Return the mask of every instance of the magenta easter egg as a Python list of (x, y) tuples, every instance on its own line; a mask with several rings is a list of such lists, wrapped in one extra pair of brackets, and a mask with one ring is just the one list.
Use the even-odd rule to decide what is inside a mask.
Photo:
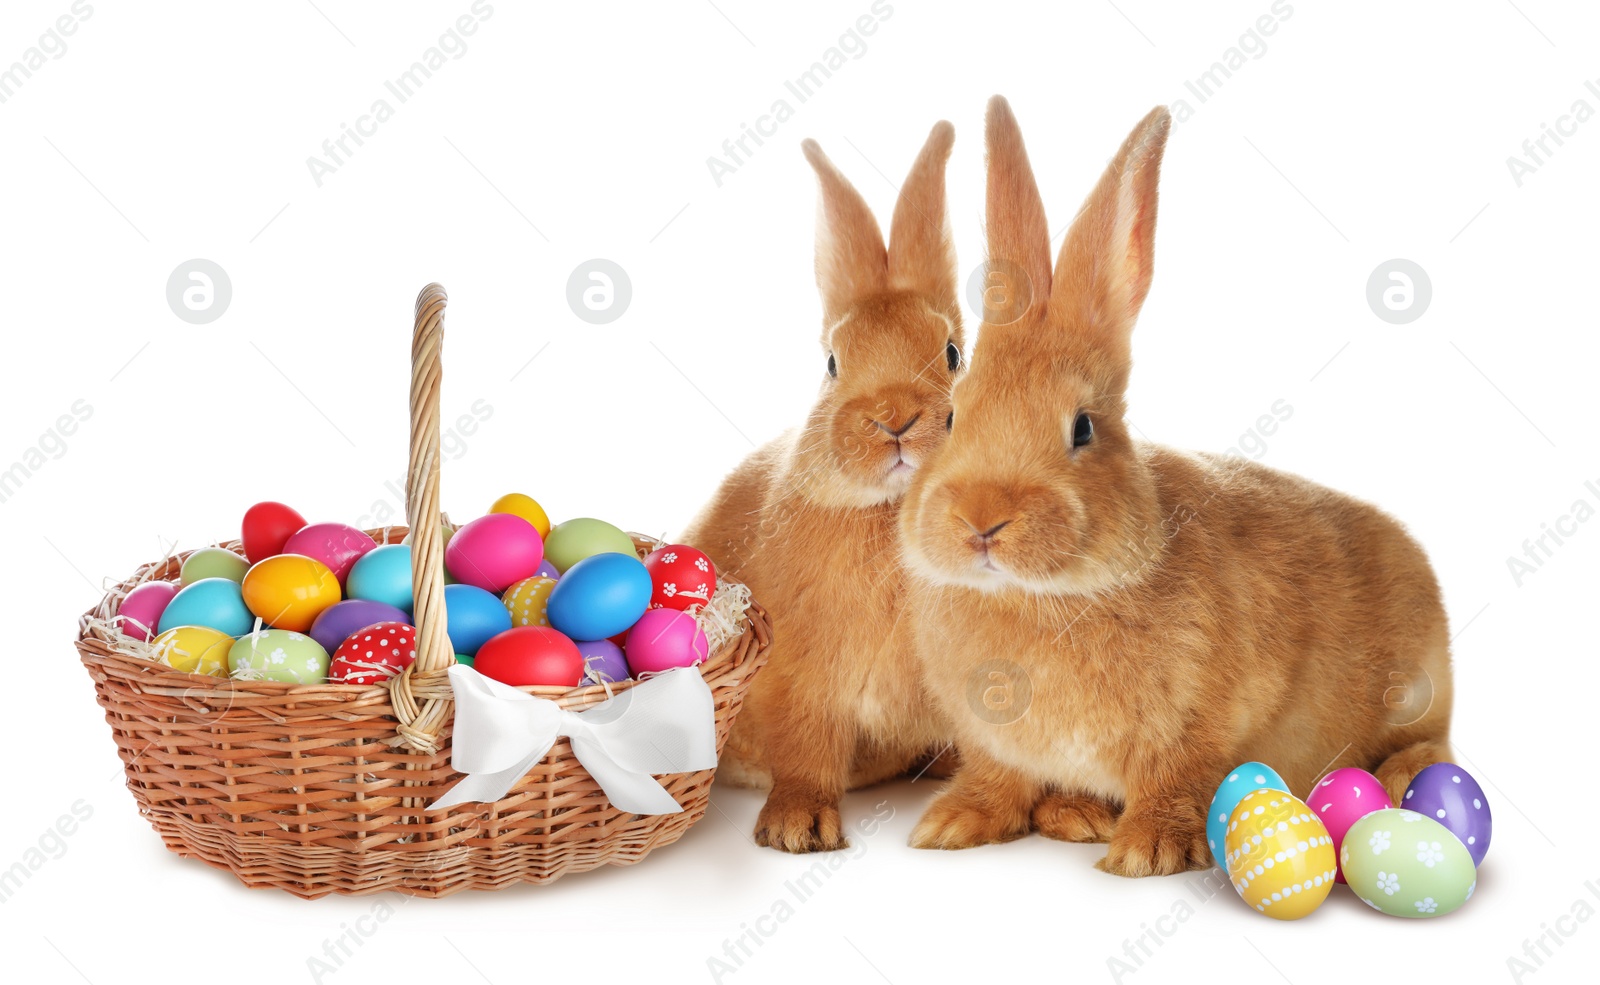
[(627, 663), (635, 675), (655, 673), (678, 667), (694, 666), (704, 661), (709, 655), (708, 640), (692, 615), (676, 609), (661, 608), (646, 611), (628, 633), (626, 648)]
[(176, 582), (151, 581), (141, 585), (131, 590), (118, 609), (120, 629), (128, 635), (140, 640), (147, 641), (153, 637), (161, 616), (168, 604), (181, 588)]
[(543, 559), (543, 542), (535, 528), (525, 519), (514, 514), (490, 514), (471, 521), (459, 528), (446, 547), (445, 562), (449, 571), (458, 581), (499, 595), (513, 584), (536, 573)]
[[(1339, 852), (1346, 834), (1356, 821), (1375, 811), (1394, 807), (1384, 787), (1374, 775), (1358, 768), (1342, 768), (1330, 772), (1316, 783), (1307, 801), (1327, 829), (1333, 841), (1335, 853)], [(1342, 871), (1335, 875), (1338, 882), (1345, 882)]]
[(361, 557), (376, 548), (376, 542), (364, 532), (349, 525), (337, 523), (315, 523), (301, 528), (287, 540), (281, 553), (300, 554), (322, 562), (337, 578), (341, 586), (345, 584), (350, 570)]

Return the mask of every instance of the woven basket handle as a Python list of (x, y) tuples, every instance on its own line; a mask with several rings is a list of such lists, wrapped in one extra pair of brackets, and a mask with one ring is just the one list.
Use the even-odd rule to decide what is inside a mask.
[(392, 703), (397, 720), (398, 741), (418, 753), (437, 753), (439, 733), (452, 712), (452, 695), (447, 674), (455, 656), (448, 637), (444, 599), (444, 551), (439, 500), (441, 352), (446, 292), (436, 283), (423, 288), (416, 301), (410, 396), (410, 439), (406, 510), (411, 539), (414, 619), (417, 630), (417, 658), (411, 666), (391, 680)]

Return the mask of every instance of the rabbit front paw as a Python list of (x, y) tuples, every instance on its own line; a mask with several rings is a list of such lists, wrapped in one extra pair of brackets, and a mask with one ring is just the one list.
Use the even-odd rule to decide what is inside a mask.
[(1115, 830), (1118, 810), (1109, 802), (1099, 798), (1081, 795), (1052, 792), (1035, 805), (1032, 812), (1032, 827), (1042, 835), (1057, 840), (1079, 843), (1104, 843), (1110, 840)]
[(759, 815), (754, 835), (756, 844), (792, 853), (805, 853), (840, 850), (849, 846), (843, 834), (838, 803), (825, 797), (784, 794), (775, 791), (768, 798)]
[(913, 848), (955, 850), (1014, 840), (1028, 833), (1030, 820), (1025, 812), (995, 810), (995, 805), (976, 803), (957, 795), (942, 795), (932, 803), (913, 831), (908, 842)]
[(1204, 818), (1197, 805), (1185, 798), (1180, 802), (1147, 804), (1140, 808), (1126, 811), (1116, 825), (1110, 840), (1107, 855), (1095, 864), (1098, 869), (1112, 874), (1130, 877), (1173, 874), (1212, 867), (1212, 861), (1205, 838)]

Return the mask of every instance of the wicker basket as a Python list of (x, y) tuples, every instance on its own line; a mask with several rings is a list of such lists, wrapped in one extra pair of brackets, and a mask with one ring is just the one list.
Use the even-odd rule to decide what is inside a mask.
[[(438, 520), (440, 338), (446, 293), (431, 284), (418, 296), (414, 339), (407, 516), (414, 537), (414, 592), (419, 655), (412, 667), (383, 686), (335, 685), (306, 686), (212, 678), (176, 672), (141, 655), (104, 626), (131, 587), (150, 579), (177, 580), (185, 554), (144, 566), (81, 619), (77, 650), (92, 677), (136, 801), (171, 850), (229, 870), (250, 887), (275, 887), (305, 898), (390, 891), (429, 897), (527, 882), (541, 883), (606, 864), (630, 864), (680, 837), (707, 810), (714, 769), (657, 778), (684, 809), (678, 814), (640, 816), (614, 809), (563, 739), (501, 801), (431, 810), (426, 807), (461, 776), (450, 763), (451, 691), (446, 672), (455, 657), (444, 632), (442, 543)], [(700, 667), (715, 699), (717, 749), (721, 750), (753, 675), (765, 661), (770, 631), (763, 608), (751, 603), (743, 634), (729, 642)], [(607, 699), (605, 687), (522, 689), (578, 711)], [(379, 543), (398, 541), (408, 528), (369, 531)], [(243, 553), (238, 540), (219, 545)]]

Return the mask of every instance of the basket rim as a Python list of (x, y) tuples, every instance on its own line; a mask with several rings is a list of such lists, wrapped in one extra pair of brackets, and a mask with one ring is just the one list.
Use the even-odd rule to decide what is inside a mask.
[[(305, 706), (388, 703), (390, 691), (386, 684), (348, 684), (344, 683), (298, 684), (260, 680), (245, 680), (179, 671), (119, 645), (126, 636), (109, 634), (93, 621), (111, 619), (132, 588), (153, 581), (175, 581), (184, 561), (199, 550), (221, 548), (243, 556), (241, 540), (233, 539), (174, 553), (165, 558), (140, 565), (132, 575), (108, 589), (99, 602), (80, 615), (76, 645), (83, 663), (104, 668), (112, 658), (138, 668), (137, 676), (153, 684), (168, 678), (174, 691), (190, 698), (236, 699), (242, 695), (253, 695), (269, 701), (290, 698)], [(708, 679), (758, 664), (770, 643), (771, 629), (765, 608), (754, 598), (741, 617), (745, 629), (695, 667)], [(556, 701), (564, 708), (587, 708), (642, 683), (639, 677), (623, 681), (565, 688), (558, 686), (517, 686), (523, 693)], [(379, 545), (397, 543), (410, 531), (405, 524), (392, 524), (365, 530)], [(655, 544), (657, 539), (630, 532), (637, 548)], [(745, 642), (753, 634), (757, 644), (752, 649)]]

